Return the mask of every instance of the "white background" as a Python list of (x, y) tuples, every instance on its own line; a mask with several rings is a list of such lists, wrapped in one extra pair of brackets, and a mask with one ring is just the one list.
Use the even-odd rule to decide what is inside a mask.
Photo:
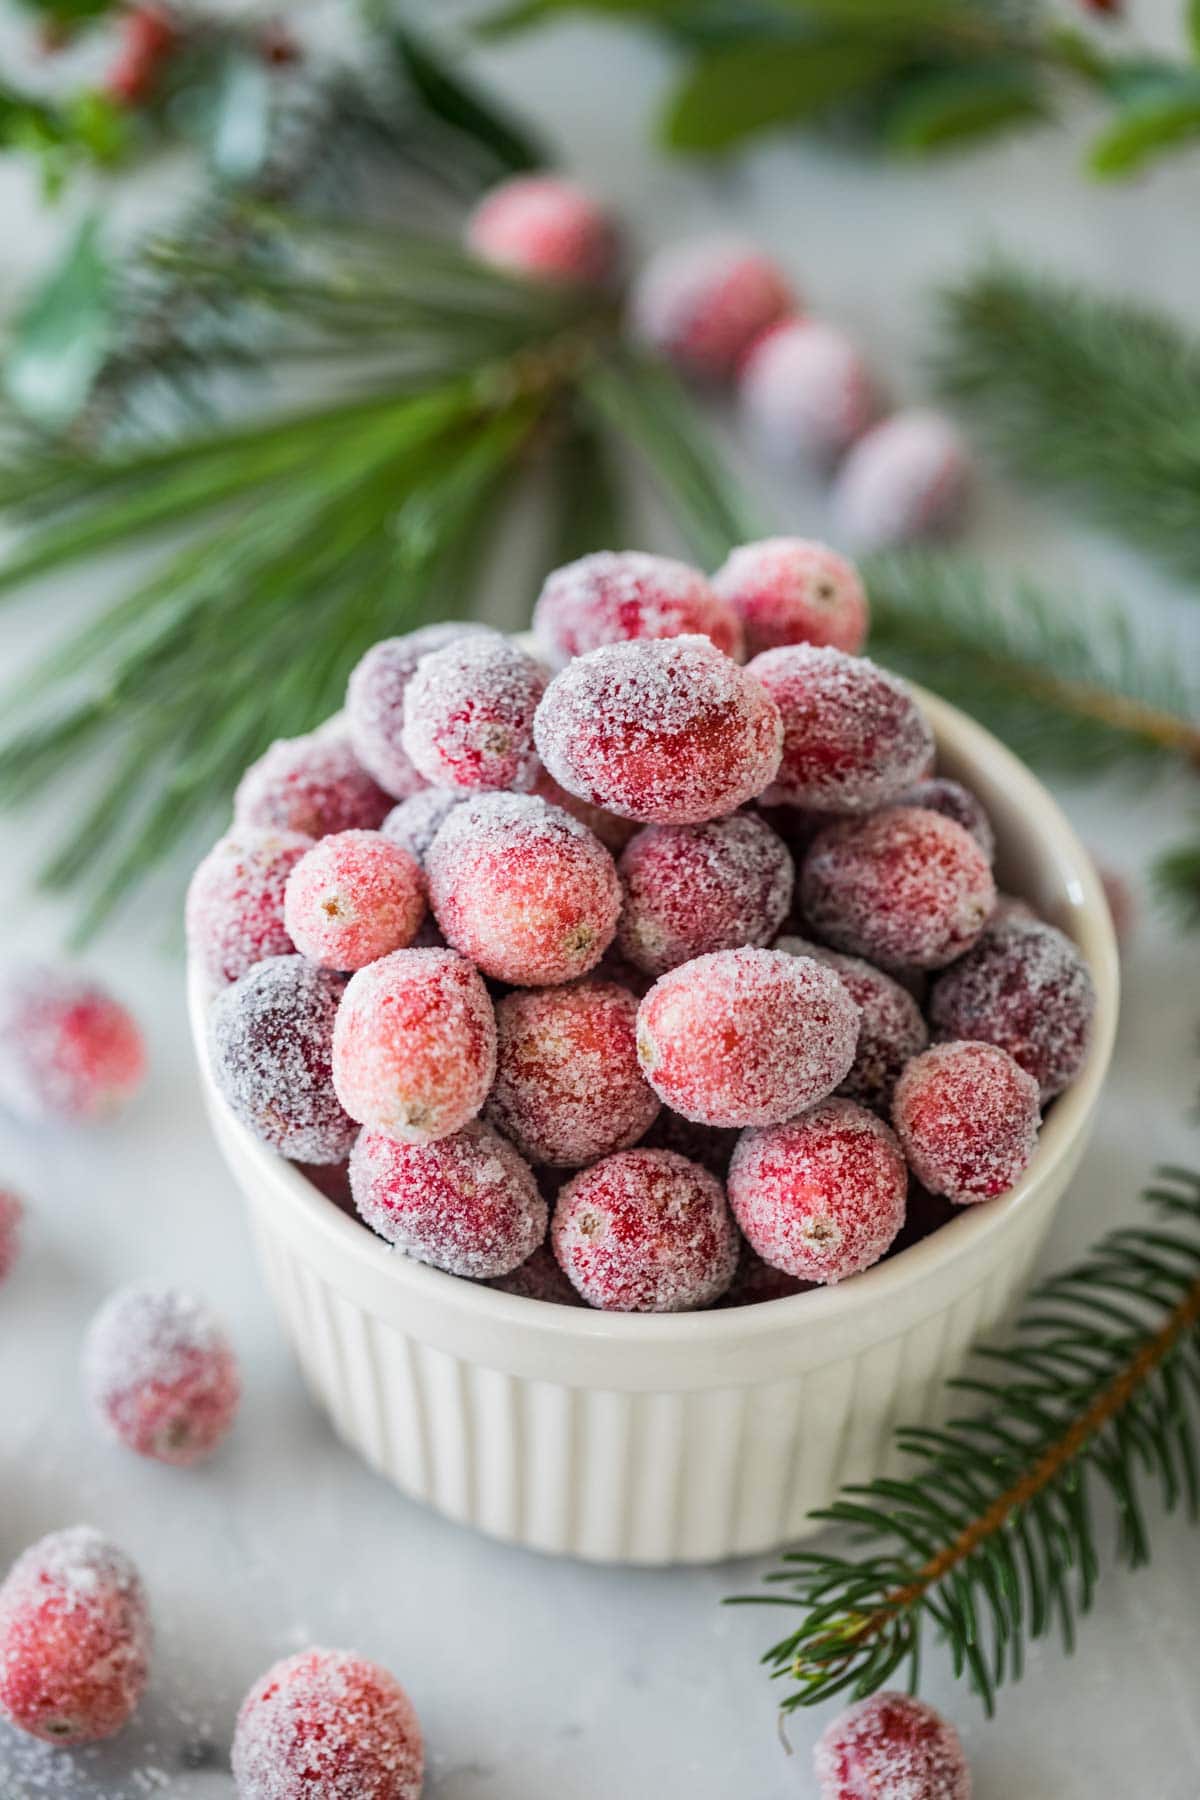
[[(775, 1693), (755, 1664), (781, 1615), (719, 1608), (721, 1596), (755, 1586), (759, 1565), (643, 1574), (574, 1566), (491, 1545), (400, 1499), (341, 1449), (307, 1399), (266, 1309), (238, 1203), (205, 1128), (186, 1041), (180, 962), (161, 945), (173, 885), (130, 905), (90, 959), (139, 1010), (152, 1044), (152, 1077), (141, 1103), (115, 1128), (88, 1136), (25, 1132), (0, 1123), (0, 1175), (28, 1194), (32, 1211), (25, 1258), (0, 1298), (0, 1564), (49, 1528), (90, 1520), (135, 1553), (150, 1588), (160, 1638), (150, 1694), (135, 1726), (112, 1746), (69, 1759), (0, 1731), (0, 1797), (130, 1800), (149, 1794), (228, 1800), (228, 1738), (240, 1693), (272, 1658), (314, 1641), (355, 1647), (389, 1665), (410, 1688), (428, 1732), (431, 1800), (778, 1800), (812, 1793), (808, 1753), (823, 1716), (793, 1716), (790, 1760), (776, 1732)], [(896, 393), (920, 395), (919, 353), (931, 340), (930, 288), (995, 244), (1193, 316), (1200, 283), (1200, 151), (1137, 185), (1103, 191), (1081, 180), (1077, 137), (1054, 131), (934, 169), (890, 168), (807, 146), (778, 145), (716, 174), (646, 157), (644, 137), (665, 69), (657, 52), (626, 34), (575, 24), (477, 59), (480, 72), (543, 125), (569, 165), (613, 199), (642, 246), (731, 220), (775, 249), (814, 306), (855, 329)], [(1156, 1529), (1157, 1560), (1146, 1573), (1109, 1573), (1074, 1660), (1047, 1643), (989, 1725), (935, 1653), (925, 1690), (962, 1728), (976, 1770), (977, 1800), (1195, 1800), (1200, 1794), (1200, 1710), (1195, 1703), (1200, 1540), (1180, 1521)], [(175, 1279), (205, 1292), (229, 1322), (243, 1358), (247, 1393), (236, 1436), (210, 1467), (182, 1474), (144, 1464), (98, 1440), (80, 1403), (77, 1346), (90, 1312), (117, 1282)], [(1157, 1159), (1196, 1160), (1196, 955), (1155, 920), (1143, 890), (1115, 1065), (1093, 1145), (1046, 1253), (1048, 1267), (1076, 1254), (1105, 1224), (1134, 1214), (1137, 1188)], [(995, 562), (1031, 568), (1077, 598), (1121, 592), (1150, 635), (1169, 627), (1196, 668), (1200, 610), (1132, 556), (988, 478), (976, 512), (973, 540)], [(1192, 795), (1183, 780), (1142, 791), (1114, 783), (1059, 791), (1086, 840), (1131, 881), (1180, 825)], [(66, 915), (34, 894), (24, 875), (72, 812), (66, 792), (17, 819), (0, 817), (0, 864), (8, 873), (2, 949), (22, 954), (56, 944)], [(130, 565), (85, 570), (0, 611), (0, 666), (6, 673), (78, 611), (118, 588)], [(49, 239), (28, 177), (0, 169), (0, 297), (7, 306)], [(822, 495), (775, 486), (780, 524), (822, 531)], [(1165, 2), (1138, 15), (1164, 33), (1175, 9)], [(496, 600), (519, 613), (530, 598), (509, 592)]]

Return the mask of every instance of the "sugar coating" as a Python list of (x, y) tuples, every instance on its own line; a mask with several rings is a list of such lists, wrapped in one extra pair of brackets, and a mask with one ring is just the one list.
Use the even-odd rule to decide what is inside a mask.
[(738, 1307), (791, 1297), (811, 1290), (817, 1283), (798, 1279), (764, 1261), (743, 1237), (740, 1246), (737, 1266), (732, 1285), (716, 1304), (719, 1309)]
[(958, 1041), (935, 1044), (907, 1066), (893, 1094), (892, 1121), (914, 1173), (929, 1191), (961, 1204), (990, 1199), (1008, 1191), (1025, 1171), (1035, 1151), (1040, 1123), (1038, 1083), (1002, 1049), (983, 1042)]
[(832, 1285), (873, 1265), (882, 1257), (904, 1224), (908, 1168), (894, 1132), (877, 1115), (847, 1099), (834, 1097), (783, 1123), (743, 1133), (732, 1158), (728, 1186), (730, 1205), (751, 1247), (769, 1264), (799, 1279)]
[(487, 631), (483, 625), (465, 621), (448, 621), (425, 626), (404, 635), (380, 640), (365, 653), (350, 675), (346, 696), (345, 719), (349, 740), (360, 763), (388, 794), (402, 800), (422, 790), (427, 785), (402, 746), (404, 693), (421, 658), (471, 634)]
[(869, 811), (895, 798), (924, 772), (933, 754), (932, 730), (906, 684), (868, 660), (826, 645), (794, 644), (762, 652), (747, 667), (775, 700), (783, 720), (784, 739), (781, 763), (766, 800), (846, 813)]
[(234, 796), (234, 820), (237, 827), (257, 826), (303, 833), (313, 838), (350, 829), (376, 829), (391, 806), (392, 798), (358, 761), (344, 728), (327, 728), (299, 738), (276, 740), (243, 775)]
[(585, 1304), (557, 1263), (548, 1242), (543, 1241), (522, 1264), (507, 1274), (493, 1279), (489, 1285), (501, 1291), (527, 1299), (578, 1308)]
[(834, 325), (810, 318), (786, 319), (762, 335), (749, 349), (739, 374), (739, 398), (745, 422), (770, 455), (782, 462), (800, 460), (826, 466), (867, 429), (878, 412), (878, 393), (865, 361), (854, 340)]
[(151, 1632), (143, 1586), (134, 1564), (125, 1553), (90, 1526), (76, 1526), (47, 1535), (23, 1552), (0, 1587), (0, 1715), (32, 1736), (64, 1747), (108, 1738), (129, 1722), (146, 1685)]
[(477, 205), (466, 226), (467, 247), (484, 261), (501, 268), (538, 279), (593, 285), (604, 283), (613, 271), (619, 248), (617, 230), (609, 214), (586, 190), (556, 174), (517, 175), (492, 188)]
[(205, 1303), (178, 1289), (130, 1287), (112, 1294), (96, 1314), (86, 1336), (83, 1354), (84, 1387), (98, 1421), (110, 1434), (138, 1454), (179, 1467), (189, 1466), (210, 1455), (228, 1434), (241, 1394), (236, 1356), (225, 1333)]
[(483, 632), (460, 638), (421, 659), (404, 693), (403, 747), (419, 772), (430, 784), (471, 790), (529, 788), (538, 769), (533, 743), (533, 717), (549, 678), (543, 666), (499, 633)]
[(926, 1703), (905, 1694), (884, 1691), (854, 1705), (834, 1719), (817, 1742), (814, 1755), (814, 1771), (820, 1786), (819, 1800), (972, 1800), (972, 1778), (963, 1747), (955, 1728)]
[(662, 249), (646, 263), (635, 282), (631, 301), (635, 334), (688, 373), (709, 380), (729, 379), (757, 336), (797, 308), (794, 291), (780, 267), (754, 247), (727, 237), (688, 241)]
[(13, 962), (0, 966), (0, 1107), (31, 1123), (59, 1122), (92, 1124), (118, 1114), (141, 1088), (146, 1072), (146, 1052), (141, 1030), (130, 1011), (99, 983), (67, 965)]
[(590, 1306), (614, 1311), (671, 1312), (709, 1306), (729, 1287), (737, 1262), (738, 1238), (721, 1184), (710, 1172), (671, 1152), (641, 1148), (612, 1155), (575, 1176), (560, 1192), (550, 1228), (554, 1255), (576, 1289)]
[(969, 453), (960, 432), (950, 419), (933, 411), (916, 409), (897, 413), (868, 429), (849, 451), (838, 472), (830, 498), (839, 536), (860, 551), (877, 550), (925, 537), (949, 534), (961, 523), (972, 475)]
[(887, 1115), (895, 1085), (905, 1064), (929, 1045), (929, 1030), (914, 996), (889, 975), (860, 958), (845, 955), (799, 937), (787, 936), (776, 939), (775, 948), (792, 954), (810, 957), (836, 972), (860, 1010), (860, 1028), (853, 1065), (838, 1092), (873, 1110)]
[(556, 984), (586, 973), (599, 961), (615, 932), (621, 897), (615, 865), (609, 852), (577, 819), (534, 795), (489, 794), (452, 811), (439, 830), (425, 860), (430, 902), (445, 939), (493, 978), (526, 987)]
[(402, 801), (389, 812), (380, 829), (385, 837), (406, 851), (423, 867), (426, 854), (441, 824), (449, 812), (470, 797), (466, 790), (426, 786), (419, 792)]
[(454, 950), (405, 948), (357, 971), (346, 987), (338, 1012), (333, 1041), (333, 1083), (342, 1104), (353, 1119), (388, 1132), (404, 1143), (425, 1144), (457, 1132), (480, 1111), (494, 1077), (496, 1050), (495, 1019), (491, 1000), (476, 968)]
[(1043, 1101), (1061, 1092), (1078, 1074), (1089, 1049), (1096, 999), (1094, 982), (1078, 948), (1064, 933), (1040, 920), (1011, 915), (990, 924), (973, 949), (936, 979), (930, 997), (930, 1018), (939, 1036), (982, 1040), (1006, 1050), (1037, 1082)]
[(356, 1125), (340, 1103), (332, 1081), (333, 1031), (344, 985), (340, 977), (296, 955), (265, 959), (214, 999), (208, 1021), (210, 1063), (213, 1079), (236, 1117), (262, 1141), (285, 1156), (307, 1163), (337, 1163), (346, 1157), (356, 1134)]
[(496, 1005), (498, 1052), (495, 1084), (487, 1103), (487, 1116), (531, 1161), (562, 1167), (577, 1167), (637, 1143), (658, 1115), (660, 1102), (640, 1071), (636, 1046), (637, 997), (614, 982), (587, 980), (570, 986), (508, 994)]
[(544, 583), (533, 613), (533, 631), (545, 656), (556, 667), (605, 643), (695, 635), (707, 636), (723, 652), (740, 660), (743, 638), (737, 616), (726, 602), (719, 598), (701, 571), (675, 559), (638, 550), (595, 552), (553, 571)]
[(813, 932), (832, 946), (886, 966), (940, 968), (972, 948), (992, 913), (996, 896), (990, 864), (979, 844), (963, 827), (943, 815), (921, 808), (897, 805), (867, 817), (833, 824), (816, 837), (801, 867), (799, 904)]
[(562, 808), (589, 830), (615, 855), (627, 844), (637, 828), (635, 822), (618, 816), (567, 791), (540, 765), (530, 791), (552, 804)]
[(478, 1118), (455, 1133), (428, 1144), (401, 1143), (383, 1131), (367, 1128), (360, 1134), (350, 1158), (350, 1185), (356, 1208), (366, 1224), (404, 1254), (457, 1276), (483, 1280), (507, 1273), (522, 1263), (545, 1236), (548, 1209), (529, 1164), (507, 1140)]
[(638, 1056), (645, 1075), (668, 1107), (700, 1123), (725, 1127), (771, 1124), (786, 1119), (835, 1091), (852, 1066), (859, 1027), (859, 1010), (836, 974), (812, 960), (776, 950), (745, 948), (704, 955), (661, 976), (641, 1002), (638, 1016)]
[(0, 1282), (4, 1281), (10, 1273), (16, 1261), (20, 1247), (20, 1237), (25, 1211), (24, 1203), (18, 1195), (10, 1190), (0, 1188)]
[(415, 1709), (403, 1688), (386, 1669), (350, 1652), (311, 1648), (274, 1664), (251, 1688), (239, 1710), (232, 1751), (232, 1768), (238, 1800), (420, 1800), (424, 1768), (423, 1739)]
[(186, 902), (186, 927), (190, 951), (213, 982), (235, 981), (261, 959), (290, 952), (294, 947), (284, 922), (284, 892), (291, 870), (315, 841), (305, 834), (262, 827), (243, 827), (230, 832), (215, 844), (192, 875)]
[(712, 579), (715, 591), (728, 602), (741, 621), (748, 655), (754, 657), (767, 650), (800, 643), (829, 646), (850, 654), (858, 653), (866, 639), (870, 610), (861, 577), (853, 564), (820, 542), (796, 537), (775, 537), (736, 547)]
[(551, 775), (569, 791), (614, 813), (646, 823), (695, 823), (729, 813), (764, 790), (777, 771), (782, 744), (782, 725), (777, 708), (761, 684), (701, 636), (607, 644), (573, 661), (552, 680), (537, 711), (533, 732), (539, 753)]
[(327, 835), (302, 857), (286, 881), (285, 925), (297, 950), (320, 965), (347, 973), (412, 942), (426, 912), (423, 874), (415, 858), (380, 832), (351, 831)]
[(995, 834), (984, 806), (976, 795), (960, 783), (947, 777), (931, 776), (916, 783), (899, 796), (897, 804), (915, 806), (941, 813), (957, 822), (974, 837), (990, 862), (995, 858)]
[(697, 956), (719, 950), (768, 944), (786, 917), (792, 901), (795, 871), (787, 846), (762, 819), (746, 812), (696, 825), (650, 825), (639, 830), (617, 863), (625, 895), (616, 938), (620, 951), (638, 968), (655, 976)]

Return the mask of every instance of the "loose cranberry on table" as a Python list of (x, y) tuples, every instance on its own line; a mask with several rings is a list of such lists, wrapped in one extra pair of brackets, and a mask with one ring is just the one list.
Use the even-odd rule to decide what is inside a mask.
[(825, 468), (868, 428), (878, 412), (878, 393), (860, 350), (846, 333), (825, 321), (802, 318), (783, 321), (763, 334), (749, 350), (741, 367), (738, 385), (741, 410), (750, 431), (769, 454), (782, 463), (803, 462)]
[(959, 525), (966, 507), (972, 474), (969, 452), (957, 427), (943, 415), (927, 410), (915, 409), (894, 414), (868, 429), (849, 450), (836, 476), (831, 499), (838, 535), (857, 551), (878, 550), (923, 538), (950, 535)]
[(350, 831), (326, 836), (305, 853), (287, 877), (284, 914), (286, 928), (297, 950), (322, 966), (347, 973), (413, 942), (427, 909), (421, 868), (412, 856), (380, 832)]
[(914, 1174), (930, 1192), (963, 1204), (994, 1198), (1008, 1191), (1026, 1170), (1035, 1150), (1041, 1121), (1038, 1083), (1003, 1050), (987, 1043), (966, 1041), (935, 1044), (907, 1066), (896, 1087), (891, 1118)]
[(861, 1012), (860, 1027), (853, 1065), (838, 1091), (845, 1096), (886, 1115), (897, 1079), (906, 1063), (928, 1046), (929, 1031), (915, 997), (895, 979), (862, 959), (837, 953), (824, 946), (796, 936), (778, 937), (774, 947), (794, 955), (810, 957), (835, 971)]
[(747, 654), (752, 657), (770, 649), (800, 643), (831, 646), (849, 654), (857, 654), (866, 638), (869, 618), (868, 599), (855, 565), (819, 542), (793, 537), (775, 537), (736, 547), (712, 579), (715, 591), (735, 612), (744, 628)]
[(758, 336), (798, 308), (791, 282), (774, 261), (750, 245), (726, 238), (711, 238), (669, 246), (650, 259), (635, 280), (632, 297), (633, 326), (637, 335), (688, 374), (713, 382), (729, 379)]
[(488, 631), (481, 623), (449, 621), (421, 627), (407, 634), (379, 641), (365, 653), (349, 676), (346, 695), (345, 718), (349, 741), (360, 764), (389, 795), (401, 800), (420, 791), (427, 784), (410, 760), (402, 742), (404, 694), (421, 659), (468, 635)]
[(588, 285), (602, 285), (614, 273), (620, 243), (615, 223), (607, 211), (585, 190), (562, 176), (547, 174), (516, 175), (488, 191), (467, 221), (466, 245), (480, 259), (499, 268), (534, 279)]
[(407, 1693), (386, 1669), (350, 1652), (313, 1648), (277, 1662), (252, 1686), (239, 1711), (232, 1749), (232, 1768), (238, 1800), (420, 1800), (425, 1754), (419, 1721)]
[(25, 1210), (24, 1204), (18, 1195), (8, 1189), (0, 1188), (0, 1284), (6, 1279), (15, 1264), (20, 1248), (20, 1239)]
[(403, 748), (420, 774), (431, 784), (468, 789), (529, 789), (537, 773), (537, 760), (533, 742), (533, 719), (548, 678), (544, 666), (496, 631), (463, 636), (422, 658), (404, 692)]
[(233, 982), (263, 958), (289, 953), (294, 947), (284, 920), (284, 895), (289, 874), (315, 841), (305, 834), (266, 827), (240, 827), (220, 839), (196, 869), (189, 886), (186, 905), (186, 927), (189, 947), (212, 981)]
[(972, 1800), (972, 1780), (966, 1756), (955, 1728), (926, 1703), (907, 1695), (884, 1691), (854, 1705), (831, 1722), (816, 1745), (813, 1768), (820, 1786), (819, 1800)]
[(556, 667), (601, 645), (614, 642), (694, 635), (707, 636), (722, 652), (739, 659), (743, 648), (741, 627), (736, 613), (699, 570), (670, 557), (632, 550), (596, 552), (553, 571), (545, 581), (533, 613), (533, 632), (544, 654)]
[(652, 825), (642, 828), (629, 843), (617, 863), (625, 894), (617, 934), (618, 949), (638, 968), (654, 976), (709, 951), (768, 944), (789, 914), (795, 877), (794, 865), (784, 842), (763, 820), (747, 812), (696, 825)]
[(94, 1317), (86, 1338), (83, 1355), (84, 1385), (96, 1417), (110, 1434), (140, 1455), (182, 1468), (211, 1456), (230, 1430), (240, 1401), (241, 1388), (236, 1356), (223, 1329), (204, 1303), (179, 1289), (129, 1288), (113, 1294)]
[(327, 727), (303, 737), (277, 740), (243, 775), (234, 796), (234, 827), (257, 826), (304, 833), (312, 838), (351, 829), (377, 829), (394, 800), (360, 764), (342, 727)]
[(28, 1122), (94, 1123), (119, 1113), (140, 1089), (146, 1072), (146, 1053), (140, 1027), (126, 1007), (95, 980), (67, 966), (10, 962), (0, 968), (0, 1106)]

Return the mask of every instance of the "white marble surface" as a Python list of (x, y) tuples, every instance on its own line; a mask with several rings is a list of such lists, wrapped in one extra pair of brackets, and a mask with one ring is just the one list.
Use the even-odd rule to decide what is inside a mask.
[[(154, 1072), (142, 1102), (115, 1129), (91, 1135), (34, 1134), (0, 1123), (0, 1176), (25, 1190), (33, 1207), (25, 1257), (0, 1299), (0, 1563), (47, 1529), (87, 1518), (130, 1547), (146, 1572), (160, 1636), (151, 1693), (136, 1726), (108, 1749), (73, 1758), (34, 1749), (0, 1727), (0, 1797), (132, 1800), (162, 1792), (186, 1800), (228, 1800), (228, 1738), (239, 1694), (269, 1660), (310, 1641), (354, 1645), (392, 1667), (411, 1689), (429, 1735), (431, 1800), (649, 1800), (782, 1800), (811, 1793), (808, 1754), (822, 1715), (793, 1717), (789, 1759), (776, 1732), (775, 1693), (755, 1664), (780, 1615), (719, 1608), (721, 1596), (754, 1586), (759, 1566), (639, 1574), (550, 1562), (477, 1539), (398, 1498), (341, 1449), (305, 1396), (266, 1309), (237, 1200), (208, 1137), (189, 1061), (179, 961), (159, 948), (166, 888), (131, 905), (90, 959), (137, 1006), (150, 1036)], [(1103, 192), (1077, 179), (1073, 138), (1055, 133), (929, 171), (890, 170), (812, 149), (764, 149), (739, 171), (712, 174), (644, 158), (642, 126), (661, 84), (658, 57), (622, 35), (579, 24), (479, 60), (498, 85), (540, 119), (576, 169), (612, 195), (644, 243), (730, 219), (775, 246), (813, 300), (858, 330), (895, 389), (920, 393), (915, 357), (929, 337), (928, 289), (987, 245), (1000, 244), (1187, 312), (1200, 282), (1196, 213), (1200, 158), (1182, 159), (1143, 185)], [(1043, 1644), (990, 1725), (935, 1653), (926, 1690), (963, 1728), (976, 1770), (978, 1800), (1198, 1800), (1200, 1723), (1194, 1697), (1200, 1539), (1176, 1521), (1157, 1528), (1157, 1562), (1140, 1575), (1108, 1574), (1074, 1660)], [(80, 1405), (77, 1344), (91, 1310), (115, 1283), (140, 1278), (183, 1280), (207, 1293), (232, 1325), (244, 1361), (247, 1395), (236, 1437), (210, 1467), (184, 1475), (144, 1465), (99, 1441)], [(1196, 1159), (1196, 945), (1181, 951), (1142, 897), (1116, 1063), (1092, 1148), (1046, 1253), (1050, 1265), (1076, 1253), (1104, 1224), (1133, 1214), (1135, 1191), (1156, 1158)], [(1200, 612), (1132, 557), (1059, 515), (988, 483), (973, 527), (977, 544), (997, 560), (1030, 566), (1081, 594), (1123, 590), (1153, 633), (1168, 620), (1196, 665)], [(1136, 792), (1112, 782), (1061, 794), (1086, 839), (1132, 880), (1178, 825), (1188, 796), (1183, 783)], [(11, 881), (4, 947), (25, 953), (53, 945), (65, 922), (61, 908), (28, 898), (22, 877), (69, 810), (70, 793), (22, 819), (0, 818), (0, 855)], [(123, 569), (109, 566), (0, 612), (0, 665), (6, 670), (69, 614), (120, 583)], [(25, 176), (0, 169), (8, 282), (46, 238)], [(800, 529), (823, 527), (821, 495), (775, 491), (780, 518)], [(1174, 10), (1166, 4), (1140, 9), (1160, 29)]]

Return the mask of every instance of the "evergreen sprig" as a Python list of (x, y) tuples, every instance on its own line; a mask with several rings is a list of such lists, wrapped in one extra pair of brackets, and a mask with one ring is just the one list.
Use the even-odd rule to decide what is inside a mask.
[(803, 1609), (804, 1619), (765, 1654), (767, 1667), (791, 1687), (781, 1703), (786, 1712), (843, 1693), (862, 1699), (905, 1671), (913, 1691), (918, 1686), (924, 1642), (930, 1632), (948, 1645), (957, 1674), (965, 1675), (990, 1712), (999, 1686), (1020, 1676), (1028, 1645), (1057, 1627), (1069, 1652), (1103, 1570), (1093, 1515), (1097, 1494), (1106, 1491), (1117, 1508), (1116, 1560), (1136, 1568), (1151, 1557), (1151, 1498), (1194, 1519), (1200, 1510), (1200, 1175), (1165, 1167), (1144, 1196), (1152, 1218), (1108, 1233), (1084, 1261), (1035, 1289), (1010, 1347), (982, 1349), (974, 1371), (951, 1384), (978, 1409), (937, 1428), (904, 1427), (895, 1434), (910, 1474), (846, 1487), (836, 1502), (813, 1518), (849, 1529), (858, 1548), (792, 1550), (765, 1579), (780, 1592), (741, 1600)]

